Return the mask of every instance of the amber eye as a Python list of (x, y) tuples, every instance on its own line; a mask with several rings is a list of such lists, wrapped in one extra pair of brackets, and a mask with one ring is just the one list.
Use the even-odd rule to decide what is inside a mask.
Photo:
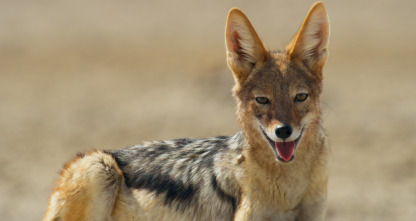
[(297, 94), (295, 98), (295, 102), (302, 102), (306, 100), (308, 98), (308, 94), (306, 93), (300, 93), (298, 94)]
[(256, 97), (255, 99), (257, 103), (262, 104), (266, 104), (270, 103), (269, 99), (266, 97)]

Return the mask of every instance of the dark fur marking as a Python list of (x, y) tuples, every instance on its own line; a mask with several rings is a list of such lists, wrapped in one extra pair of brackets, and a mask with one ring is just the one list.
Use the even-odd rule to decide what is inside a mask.
[(237, 199), (229, 194), (225, 192), (224, 191), (218, 184), (217, 179), (215, 175), (212, 175), (211, 180), (211, 185), (212, 187), (220, 198), (220, 199), (229, 203), (232, 205), (232, 210), (233, 208), (232, 214), (236, 214), (235, 213), (237, 209)]
[(174, 139), (173, 141), (176, 146), (176, 147), (180, 148), (185, 146), (193, 142), (191, 139), (185, 138), (181, 138), (177, 139)]
[(160, 144), (155, 146), (159, 152), (168, 152), (173, 150), (172, 146), (171, 146), (167, 144), (162, 143)]
[(209, 150), (208, 154), (205, 155), (202, 159), (203, 164), (207, 167), (210, 168), (214, 167), (213, 166), (214, 161), (214, 157), (216, 153), (216, 151), (214, 150), (210, 151)]
[(219, 140), (224, 140), (230, 138), (226, 136), (216, 136), (218, 137), (214, 137)]
[[(163, 193), (167, 194), (165, 195), (164, 204), (167, 205), (171, 205), (173, 201), (178, 201), (178, 210), (183, 210), (191, 205), (194, 196), (198, 190), (197, 188), (189, 184), (185, 184), (179, 181), (174, 180), (167, 176), (156, 172), (156, 173), (144, 173), (136, 174), (124, 173), (126, 180), (126, 185), (131, 188), (140, 189), (145, 189), (154, 192), (158, 195)], [(153, 169), (152, 172), (155, 172)]]
[(128, 163), (127, 161), (125, 162), (121, 160), (122, 155), (121, 157), (119, 153), (119, 152), (104, 151), (104, 153), (111, 155), (116, 162), (118, 164), (121, 169), (127, 165)]
[(177, 203), (177, 211), (183, 211), (194, 203), (194, 197), (198, 190), (198, 188), (190, 184), (173, 179), (167, 175), (160, 172), (162, 169), (162, 165), (158, 164), (148, 165), (150, 167), (143, 167), (136, 170), (138, 168), (131, 168), (130, 162), (132, 156), (123, 156), (121, 152), (113, 152), (112, 154), (117, 163), (123, 171), (126, 185), (130, 188), (137, 189), (145, 189), (156, 194), (156, 195), (165, 194), (163, 203), (166, 205), (171, 205), (175, 200)]

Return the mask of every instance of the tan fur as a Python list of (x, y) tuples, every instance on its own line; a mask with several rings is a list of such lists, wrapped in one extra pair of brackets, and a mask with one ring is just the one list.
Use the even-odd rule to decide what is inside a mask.
[(50, 198), (50, 203), (46, 214), (43, 220), (54, 220), (55, 217), (60, 217), (64, 220), (106, 220), (111, 215), (121, 182), (122, 178), (122, 172), (110, 156), (96, 151), (83, 155), (79, 156), (65, 165), (57, 182), (57, 185)]
[[(159, 168), (178, 181), (187, 179), (192, 183), (198, 183), (218, 177), (218, 181), (211, 182), (212, 187), (200, 187), (195, 192), (200, 208), (191, 207), (180, 212), (177, 201), (166, 204), (168, 191), (157, 193), (150, 188), (128, 187), (125, 174), (116, 158), (107, 152), (95, 151), (79, 156), (65, 165), (57, 182), (57, 186), (51, 195), (48, 209), (43, 220), (221, 220), (258, 220), (325, 220), (329, 153), (325, 134), (321, 126), (320, 111), (320, 96), (322, 85), (322, 70), (326, 60), (329, 31), (329, 23), (324, 5), (319, 1), (313, 5), (300, 29), (284, 52), (268, 52), (245, 14), (236, 8), (231, 9), (228, 16), (225, 34), (227, 51), (227, 61), (235, 79), (233, 93), (237, 101), (237, 113), (242, 132), (227, 140), (227, 151), (219, 152), (213, 159), (212, 170), (201, 167), (190, 168), (190, 177), (185, 177), (179, 171), (181, 166), (185, 166), (184, 160), (195, 162), (205, 154), (192, 156), (186, 159), (161, 153), (160, 158), (165, 167)], [(270, 142), (278, 142), (283, 139), (287, 142), (297, 141), (292, 161), (283, 162)], [(288, 138), (278, 138), (277, 129), (283, 125), (291, 125), (293, 131)], [(152, 142), (143, 146), (145, 153), (154, 151)], [(307, 100), (298, 100), (298, 94), (307, 94)], [(260, 103), (256, 100), (260, 97), (268, 98), (268, 102)], [(206, 144), (213, 144), (208, 148), (216, 148), (217, 143), (206, 140)], [(232, 203), (236, 203), (233, 214), (229, 213)], [(174, 142), (168, 141), (162, 144), (174, 147)]]

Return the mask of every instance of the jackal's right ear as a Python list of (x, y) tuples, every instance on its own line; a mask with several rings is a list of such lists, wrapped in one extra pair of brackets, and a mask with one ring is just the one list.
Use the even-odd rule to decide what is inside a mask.
[(248, 75), (256, 64), (263, 62), (268, 58), (268, 53), (250, 22), (244, 13), (240, 10), (236, 8), (232, 8), (228, 15), (225, 33), (225, 38), (227, 53), (227, 62), (235, 77), (239, 81), (244, 80)]

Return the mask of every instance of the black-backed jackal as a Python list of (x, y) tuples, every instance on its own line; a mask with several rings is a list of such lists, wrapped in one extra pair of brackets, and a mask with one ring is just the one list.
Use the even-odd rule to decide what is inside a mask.
[(228, 16), (225, 33), (228, 64), (235, 78), (233, 93), (237, 101), (237, 113), (241, 131), (230, 137), (217, 137), (205, 139), (179, 139), (167, 141), (151, 142), (112, 151), (95, 151), (79, 155), (64, 166), (50, 199), (44, 220), (231, 220), (323, 220), (325, 216), (328, 173), (327, 167), (329, 151), (321, 124), (320, 97), (322, 86), (322, 71), (327, 55), (329, 24), (325, 7), (318, 1), (309, 11), (299, 31), (284, 51), (270, 52), (265, 47), (247, 18), (238, 8), (231, 9)]

